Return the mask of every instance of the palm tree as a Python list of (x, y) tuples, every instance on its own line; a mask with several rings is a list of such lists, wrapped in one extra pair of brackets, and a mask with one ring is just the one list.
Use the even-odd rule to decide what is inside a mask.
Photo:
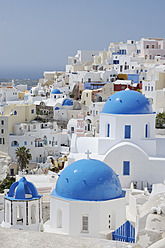
[(26, 168), (26, 164), (28, 164), (32, 157), (30, 151), (30, 149), (26, 149), (26, 147), (22, 146), (23, 147), (18, 147), (15, 151), (16, 157), (19, 165), (22, 171), (24, 168)]

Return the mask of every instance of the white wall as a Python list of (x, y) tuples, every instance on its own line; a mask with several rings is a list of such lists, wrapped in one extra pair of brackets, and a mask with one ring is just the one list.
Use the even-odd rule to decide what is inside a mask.
[[(75, 201), (58, 198), (51, 196), (50, 205), (50, 226), (58, 231), (71, 235), (83, 236), (88, 237), (99, 237), (99, 233), (102, 231), (113, 230), (117, 229), (120, 226), (126, 221), (126, 217), (125, 198), (120, 198), (112, 200), (95, 202), (97, 201), (78, 201), (80, 200)], [(82, 231), (82, 215), (88, 216), (88, 231), (86, 232)], [(62, 212), (62, 228), (57, 228), (57, 211), (60, 209)], [(109, 217), (110, 214), (110, 218)], [(110, 223), (109, 222), (110, 219)]]

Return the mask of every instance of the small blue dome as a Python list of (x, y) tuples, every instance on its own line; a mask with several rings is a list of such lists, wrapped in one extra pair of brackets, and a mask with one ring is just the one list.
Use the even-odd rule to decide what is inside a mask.
[(51, 94), (62, 94), (59, 89), (55, 89), (53, 90), (52, 90)]
[(115, 114), (152, 114), (152, 108), (150, 104), (148, 99), (143, 95), (140, 93), (136, 91), (130, 90), (122, 90), (124, 91), (120, 91), (114, 94), (110, 97), (109, 98), (104, 105), (103, 110), (102, 108), (102, 113)]
[(104, 163), (98, 160), (92, 159), (86, 160), (88, 159), (83, 159), (75, 162), (71, 164), (62, 171), (57, 182), (56, 187), (50, 195), (60, 198), (66, 198), (70, 200), (98, 201), (104, 201), (121, 197), (123, 196), (121, 185), (118, 177), (114, 171), (110, 167)]
[(73, 101), (69, 99), (65, 99), (63, 102), (62, 106), (73, 106)]
[(55, 110), (59, 110), (59, 107), (56, 107)]
[(11, 186), (9, 190), (9, 192), (5, 197), (6, 199), (15, 200), (26, 200), (39, 198), (42, 196), (40, 195), (39, 195), (36, 188), (32, 182), (27, 181), (25, 177), (23, 177), (18, 181), (13, 183)]

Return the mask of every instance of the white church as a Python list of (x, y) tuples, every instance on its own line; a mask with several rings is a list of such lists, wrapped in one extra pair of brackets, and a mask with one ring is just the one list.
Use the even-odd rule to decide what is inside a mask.
[(159, 138), (155, 137), (155, 113), (153, 113), (152, 108), (147, 98), (140, 93), (139, 92), (126, 89), (126, 90), (118, 92), (110, 97), (105, 104), (100, 115), (99, 137), (78, 137), (75, 135), (72, 136), (71, 148), (71, 152), (69, 156), (68, 164), (70, 164), (77, 160), (85, 158), (85, 153), (88, 149), (91, 152), (90, 157), (100, 160), (110, 166), (119, 176), (122, 187), (129, 188), (132, 181), (136, 187), (142, 189), (147, 186), (150, 186), (154, 183), (164, 182), (165, 176), (165, 138)]
[(44, 224), (44, 232), (53, 232), (55, 233), (99, 238), (102, 237), (111, 231), (116, 229), (126, 221), (126, 212), (125, 191), (122, 190), (118, 175), (107, 165), (99, 160), (91, 159), (82, 159), (75, 162), (66, 167), (60, 174), (55, 188), (50, 195), (50, 220)]

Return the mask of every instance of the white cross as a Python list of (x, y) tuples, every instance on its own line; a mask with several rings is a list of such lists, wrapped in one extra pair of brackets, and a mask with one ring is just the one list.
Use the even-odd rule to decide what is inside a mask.
[(87, 154), (87, 159), (90, 159), (89, 155), (92, 153), (88, 150), (86, 150), (88, 151), (84, 153)]

